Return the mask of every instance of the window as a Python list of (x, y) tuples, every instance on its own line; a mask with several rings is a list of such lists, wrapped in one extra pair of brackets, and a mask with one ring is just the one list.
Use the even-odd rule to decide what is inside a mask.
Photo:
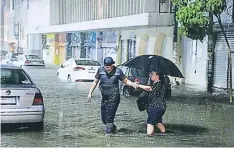
[(139, 77), (149, 77), (149, 72), (144, 71), (142, 70), (136, 69), (136, 72)]
[(159, 3), (159, 13), (169, 13), (170, 9), (169, 2), (169, 0), (160, 0)]
[(125, 76), (129, 76), (129, 68), (125, 66), (121, 66), (123, 67), (121, 68)]
[(12, 0), (12, 10), (14, 10), (15, 6), (15, 0)]
[(75, 60), (75, 61), (77, 65), (81, 65), (94, 66), (101, 66), (101, 64), (99, 62), (91, 60)]
[(136, 41), (134, 40), (130, 40), (129, 38), (128, 43), (128, 60), (135, 57), (136, 55)]
[(25, 55), (26, 59), (39, 59), (41, 58), (36, 55), (26, 55), (26, 57)]
[(159, 0), (160, 3), (166, 3), (166, 0)]
[(23, 53), (13, 53), (11, 56), (11, 58), (15, 58), (22, 54)]
[(23, 70), (19, 69), (8, 69), (2, 68), (1, 71), (1, 84), (32, 84), (31, 80), (29, 78)]

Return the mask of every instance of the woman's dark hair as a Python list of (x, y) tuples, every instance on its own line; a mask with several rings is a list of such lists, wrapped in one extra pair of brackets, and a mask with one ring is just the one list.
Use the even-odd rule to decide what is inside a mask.
[[(164, 79), (164, 74), (156, 72), (157, 74), (158, 76), (159, 74), (159, 79), (163, 84), (165, 80), (164, 81), (165, 77)], [(153, 82), (150, 78), (150, 84), (153, 84)]]
[(164, 82), (164, 75), (160, 73), (158, 73), (159, 77), (159, 80), (162, 82)]

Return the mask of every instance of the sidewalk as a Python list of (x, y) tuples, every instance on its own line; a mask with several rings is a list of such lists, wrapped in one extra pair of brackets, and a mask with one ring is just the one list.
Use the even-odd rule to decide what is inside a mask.
[(215, 91), (211, 94), (205, 91), (205, 89), (194, 85), (183, 84), (181, 85), (172, 86), (172, 96), (171, 100), (182, 100), (191, 102), (191, 100), (202, 102), (200, 101), (208, 101), (218, 103), (226, 104), (230, 105), (234, 105), (233, 101), (231, 104), (230, 102), (228, 94), (226, 91), (227, 90), (213, 90)]

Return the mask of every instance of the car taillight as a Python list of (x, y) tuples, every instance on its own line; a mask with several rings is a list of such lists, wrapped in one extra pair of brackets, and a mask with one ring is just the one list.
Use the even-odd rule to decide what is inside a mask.
[(34, 105), (43, 105), (43, 98), (41, 93), (35, 93), (33, 104)]
[(85, 68), (83, 67), (77, 67), (73, 68), (74, 71), (85, 70)]
[(136, 82), (140, 82), (140, 79), (136, 78), (135, 81)]
[(31, 62), (27, 60), (26, 59), (25, 64), (29, 64)]

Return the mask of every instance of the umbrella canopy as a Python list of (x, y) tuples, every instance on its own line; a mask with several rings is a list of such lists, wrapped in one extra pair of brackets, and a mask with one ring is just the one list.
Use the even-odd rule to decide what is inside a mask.
[(153, 71), (158, 72), (163, 74), (168, 75), (175, 77), (184, 78), (184, 77), (180, 71), (174, 63), (168, 59), (165, 58), (161, 56), (153, 55), (143, 55), (134, 58), (122, 64), (124, 66), (139, 69), (146, 71), (150, 71), (149, 72)]

